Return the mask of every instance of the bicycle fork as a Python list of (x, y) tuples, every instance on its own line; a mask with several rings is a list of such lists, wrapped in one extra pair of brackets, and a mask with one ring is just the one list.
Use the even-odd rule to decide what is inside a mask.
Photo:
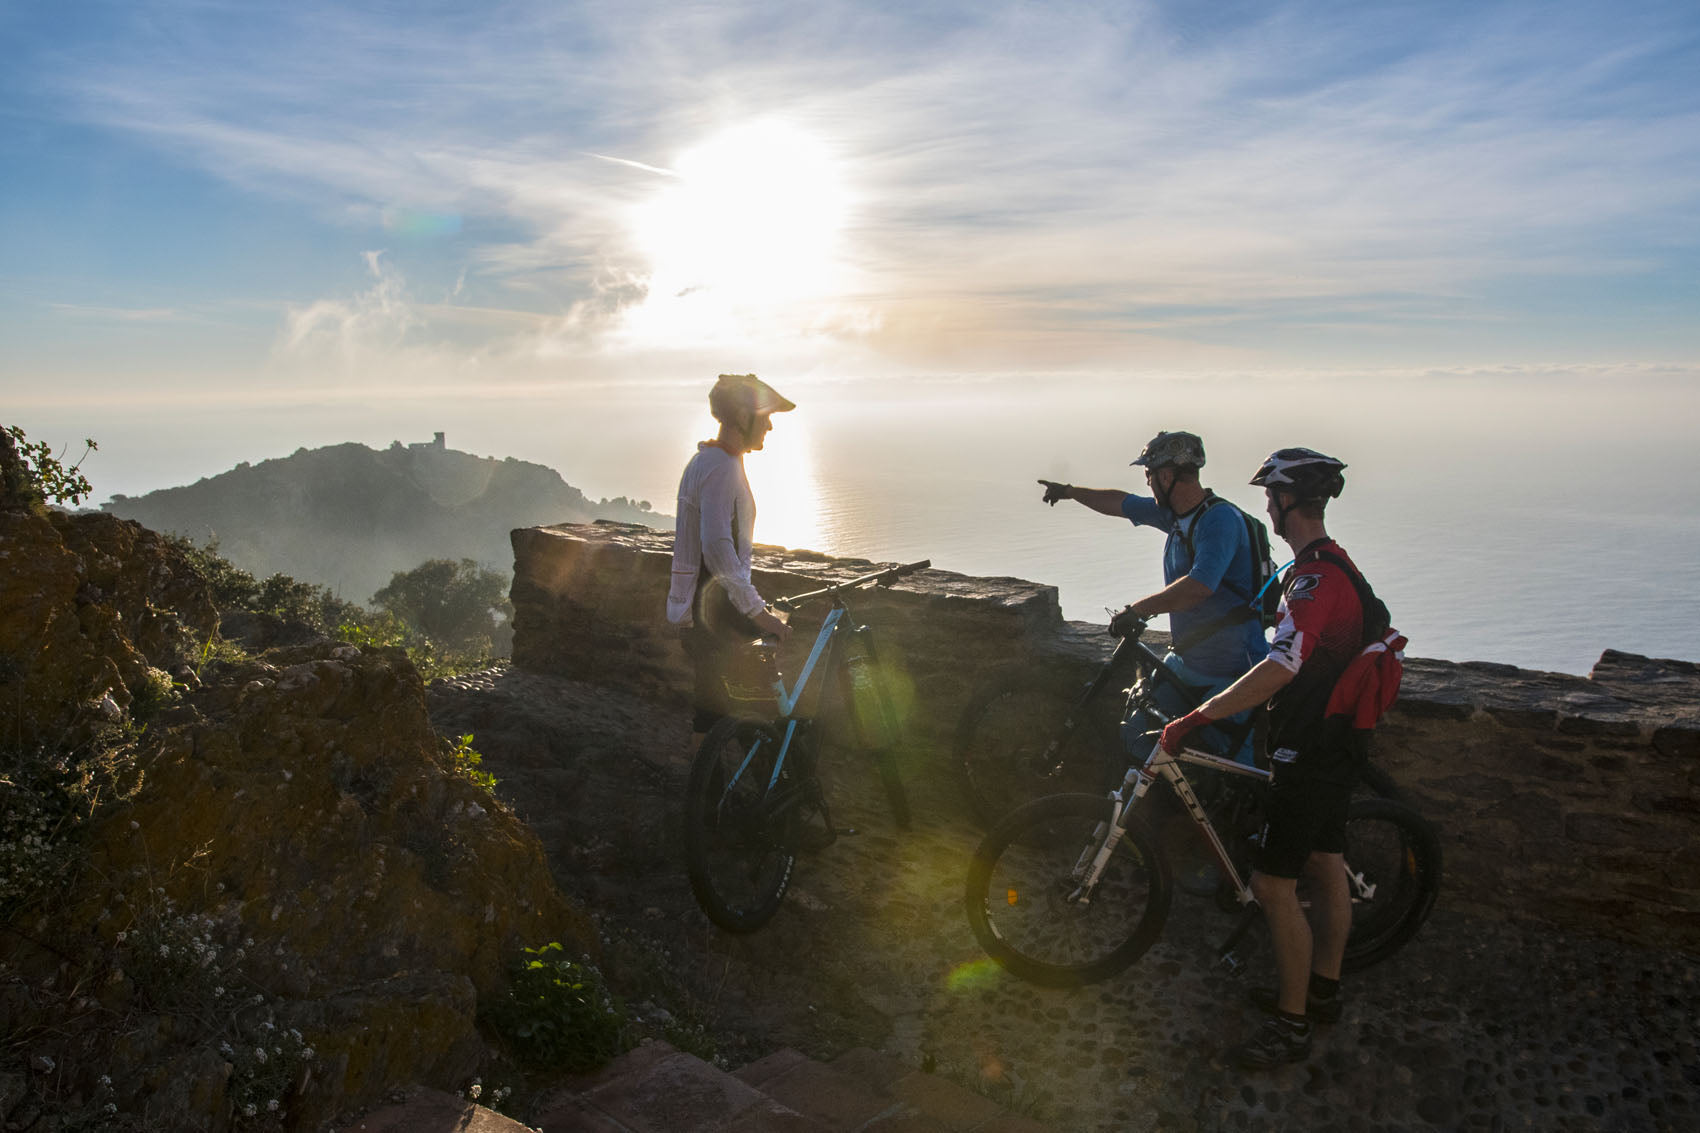
[(1071, 874), (1078, 886), (1067, 896), (1067, 902), (1088, 906), (1113, 854), (1126, 832), (1126, 817), (1144, 796), (1152, 781), (1136, 768), (1130, 768), (1121, 786), (1109, 796), (1112, 802), (1111, 816), (1096, 826), (1076, 862)]

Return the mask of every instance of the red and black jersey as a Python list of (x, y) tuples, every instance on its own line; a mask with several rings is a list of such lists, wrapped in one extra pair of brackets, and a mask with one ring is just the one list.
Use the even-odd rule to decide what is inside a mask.
[(1321, 539), (1302, 549), (1287, 579), (1269, 658), (1295, 673), (1293, 680), (1271, 699), (1269, 749), (1275, 765), (1294, 765), (1327, 776), (1337, 763), (1349, 759), (1349, 753), (1329, 750), (1336, 746), (1325, 739), (1323, 723), (1328, 700), (1339, 676), (1361, 649), (1364, 637), (1363, 602), (1351, 577), (1343, 567), (1319, 556), (1324, 552), (1352, 562), (1332, 539)]

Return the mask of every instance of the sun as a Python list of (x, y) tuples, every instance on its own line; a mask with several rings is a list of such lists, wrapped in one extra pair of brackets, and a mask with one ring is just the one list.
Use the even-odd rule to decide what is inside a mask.
[(679, 338), (725, 329), (727, 318), (743, 324), (833, 296), (842, 283), (841, 243), (849, 204), (839, 161), (821, 138), (780, 121), (764, 121), (731, 128), (685, 151), (671, 166), (668, 184), (631, 214), (637, 242), (650, 267), (648, 300), (633, 311), (635, 328)]

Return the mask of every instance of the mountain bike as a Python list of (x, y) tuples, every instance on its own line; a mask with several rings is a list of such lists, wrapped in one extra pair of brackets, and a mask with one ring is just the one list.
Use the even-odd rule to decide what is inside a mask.
[[(959, 721), (953, 745), (953, 763), (964, 797), (982, 826), (988, 826), (1015, 807), (1039, 797), (1074, 791), (1101, 793), (1110, 790), (1127, 761), (1127, 752), (1102, 708), (1104, 692), (1120, 682), (1120, 674), (1131, 671), (1133, 678), (1121, 719), (1135, 719), (1141, 711), (1163, 721), (1197, 707), (1208, 691), (1184, 684), (1141, 639), (1147, 624), (1140, 620), (1118, 641), (1111, 655), (1086, 684), (1037, 674), (1029, 667), (1006, 670), (986, 682), (970, 700)], [(1222, 753), (1238, 751), (1256, 724), (1250, 716), (1240, 724), (1216, 724), (1209, 733)], [(1386, 798), (1400, 798), (1401, 792), (1390, 776), (1377, 765), (1365, 765), (1361, 784), (1367, 793)], [(1166, 694), (1164, 699), (1185, 706), (1177, 713), (1157, 710), (1159, 688)]]
[(776, 664), (777, 641), (763, 638), (751, 643), (744, 671), (727, 678), (728, 692), (744, 705), (744, 715), (723, 717), (707, 733), (693, 760), (686, 789), (683, 840), (691, 889), (709, 919), (726, 930), (743, 933), (757, 930), (775, 915), (788, 888), (807, 820), (819, 815), (828, 843), (853, 829), (836, 827), (817, 772), (823, 687), (835, 687), (837, 696), (828, 700), (848, 716), (846, 732), (856, 748), (872, 755), (896, 824), (907, 830), (911, 816), (895, 758), (899, 720), (881, 670), (872, 630), (852, 619), (843, 593), (861, 587), (890, 584), (931, 565), (923, 559), (778, 600), (773, 605), (787, 613), (820, 599), (832, 603), (793, 685), (788, 690)]
[[(1052, 795), (1021, 806), (996, 823), (975, 851), (966, 879), (965, 908), (975, 938), (993, 959), (1017, 976), (1046, 986), (1074, 986), (1106, 979), (1133, 964), (1159, 937), (1170, 907), (1172, 882), (1166, 852), (1143, 818), (1151, 786), (1165, 782), (1207, 842), (1241, 914), (1217, 952), (1218, 963), (1232, 972), (1244, 969), (1238, 943), (1262, 916), (1243, 874), (1253, 841), (1233, 831), (1225, 842), (1181, 767), (1197, 766), (1255, 786), (1240, 797), (1257, 799), (1271, 776), (1264, 770), (1190, 748), (1170, 756), (1156, 743), (1145, 762), (1128, 767), (1120, 786), (1106, 796), (1078, 793)], [(1343, 970), (1357, 971), (1390, 956), (1421, 928), (1437, 897), (1441, 873), (1441, 848), (1434, 830), (1411, 807), (1390, 798), (1357, 798), (1349, 805), (1345, 861), (1353, 913)], [(1308, 899), (1301, 879), (1300, 900)]]

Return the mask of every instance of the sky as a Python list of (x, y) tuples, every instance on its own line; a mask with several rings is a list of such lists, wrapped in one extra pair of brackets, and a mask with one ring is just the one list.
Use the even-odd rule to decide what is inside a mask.
[[(101, 430), (97, 486), (134, 493), (329, 438), (341, 426), (376, 443), (429, 424), (492, 439), (525, 406), (637, 407), (726, 371), (755, 371), (842, 397), (924, 381), (968, 382), (981, 393), (1078, 380), (1332, 377), (1373, 389), (1432, 381), (1641, 391), (1637, 414), (1692, 403), (1700, 346), (1700, 9), (1693, 1), (1420, 3), (759, 2), (328, 3), (321, 0), (10, 0), (0, 18), (0, 416), (57, 445)], [(178, 422), (171, 446), (148, 442), (163, 413)]]

